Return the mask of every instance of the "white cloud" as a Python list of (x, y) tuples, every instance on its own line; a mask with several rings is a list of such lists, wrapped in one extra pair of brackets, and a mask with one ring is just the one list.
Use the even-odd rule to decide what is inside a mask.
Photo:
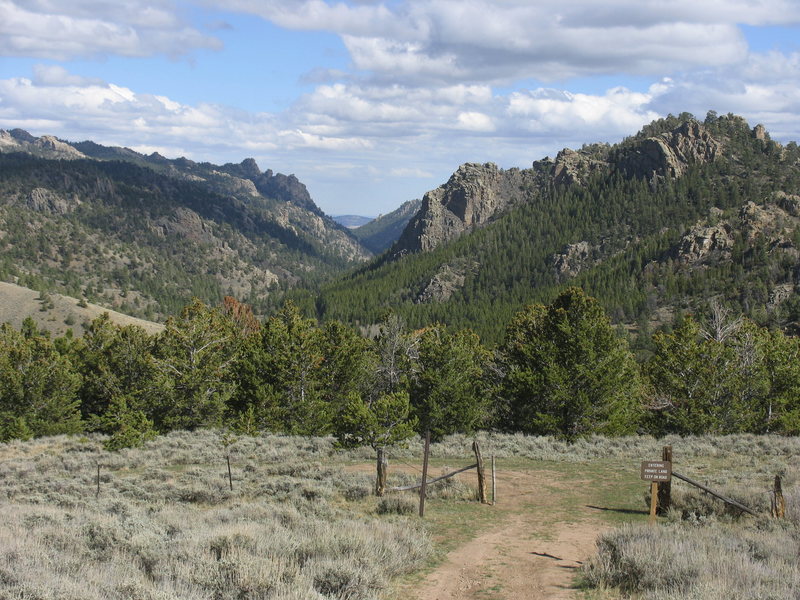
[(459, 113), (457, 117), (458, 128), (466, 131), (483, 132), (490, 132), (495, 131), (495, 126), (493, 120), (490, 116), (483, 113), (471, 111)]
[(503, 82), (533, 78), (545, 81), (562, 81), (575, 76), (624, 73), (659, 77), (678, 70), (735, 64), (746, 58), (748, 45), (738, 25), (775, 25), (800, 23), (800, 3), (793, 0), (681, 0), (664, 3), (659, 0), (544, 0), (406, 0), (349, 4), (340, 1), (306, 0), (204, 0), (227, 9), (256, 14), (280, 26), (291, 29), (331, 31), (341, 36), (352, 58), (354, 67), (377, 81), (389, 80), (414, 85), (461, 82)]
[(432, 173), (426, 170), (417, 168), (391, 168), (388, 176), (402, 178), (414, 178), (429, 179), (433, 177)]
[(178, 17), (172, 3), (161, 0), (136, 0), (121, 2), (106, 0), (72, 0), (68, 2), (41, 0), (0, 0), (0, 55), (19, 56), (64, 60), (87, 57), (101, 57), (109, 55), (144, 56), (159, 54), (179, 56), (198, 48), (221, 48), (221, 43), (217, 39), (206, 35), (182, 22)]
[(65, 68), (57, 65), (46, 65), (38, 64), (33, 67), (34, 76), (33, 80), (37, 85), (54, 86), (71, 86), (102, 85), (102, 80), (95, 78), (87, 78), (69, 73)]

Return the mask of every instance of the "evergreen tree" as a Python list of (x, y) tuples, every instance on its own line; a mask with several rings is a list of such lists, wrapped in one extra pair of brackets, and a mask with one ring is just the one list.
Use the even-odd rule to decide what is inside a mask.
[(40, 436), (79, 432), (83, 429), (77, 393), (80, 383), (80, 376), (66, 357), (59, 354), (49, 337), (18, 332), (7, 323), (0, 326), (0, 432), (4, 437), (3, 441), (16, 437)]
[(528, 433), (560, 435), (570, 439), (593, 433), (617, 435), (635, 432), (640, 413), (642, 391), (639, 370), (625, 341), (618, 336), (600, 305), (577, 288), (568, 288), (549, 306), (533, 305), (518, 313), (509, 326), (505, 340), (499, 351), (499, 359), (504, 376), (500, 389), (500, 397), (507, 415), (506, 428)]
[(334, 426), (339, 445), (346, 448), (358, 447), (367, 445), (376, 450), (376, 477), (375, 494), (381, 496), (385, 493), (388, 465), (385, 455), (386, 448), (409, 438), (414, 434), (415, 419), (411, 415), (411, 406), (408, 394), (405, 390), (366, 398), (356, 393), (350, 394)]
[(481, 344), (478, 336), (467, 330), (451, 334), (440, 324), (428, 328), (419, 336), (418, 353), (418, 365), (411, 387), (412, 406), (421, 432), (429, 430), (433, 439), (439, 439), (448, 434), (458, 432), (471, 432), (487, 420), (489, 405), (487, 367), (491, 355)]
[(178, 318), (171, 318), (167, 321), (165, 329), (157, 338), (154, 350), (154, 358), (163, 395), (156, 420), (156, 425), (160, 430), (191, 429), (221, 425), (226, 406), (235, 389), (233, 372), (238, 353), (230, 321), (225, 318), (219, 310), (206, 307), (202, 302), (196, 300), (185, 307)]

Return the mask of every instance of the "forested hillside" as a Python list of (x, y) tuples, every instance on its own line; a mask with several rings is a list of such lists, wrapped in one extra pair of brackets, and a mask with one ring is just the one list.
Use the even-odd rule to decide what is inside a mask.
[(282, 291), (300, 284), (313, 287), (326, 278), (366, 259), (370, 254), (346, 229), (333, 222), (316, 207), (304, 186), (294, 177), (260, 171), (254, 161), (218, 166), (181, 159), (171, 161), (157, 155), (143, 156), (127, 149), (107, 148), (88, 142), (71, 145), (52, 138), (35, 138), (17, 130), (0, 137), (0, 279), (42, 291), (56, 291), (150, 319), (161, 320), (178, 311), (194, 297), (216, 304), (226, 293), (248, 301), (259, 313), (279, 304)]
[(368, 223), (354, 229), (353, 233), (360, 241), (366, 247), (376, 254), (380, 254), (393, 245), (400, 236), (409, 221), (417, 212), (422, 204), (419, 199), (406, 202), (393, 212), (381, 215)]
[(700, 123), (687, 114), (656, 121), (618, 145), (589, 145), (577, 151), (564, 150), (555, 158), (535, 162), (531, 169), (502, 171), (493, 165), (464, 165), (444, 186), (424, 196), (422, 208), (393, 249), (385, 256), (324, 288), (316, 307), (320, 317), (363, 324), (377, 322), (389, 306), (416, 328), (437, 321), (459, 328), (472, 327), (490, 344), (499, 341), (505, 323), (526, 303), (551, 300), (565, 286), (578, 285), (597, 298), (616, 322), (634, 325), (643, 333), (686, 312), (704, 312), (711, 296), (760, 323), (792, 328), (800, 316), (796, 291), (800, 250), (800, 152), (795, 142), (783, 146), (771, 140), (761, 126), (751, 128), (741, 117), (710, 114)]

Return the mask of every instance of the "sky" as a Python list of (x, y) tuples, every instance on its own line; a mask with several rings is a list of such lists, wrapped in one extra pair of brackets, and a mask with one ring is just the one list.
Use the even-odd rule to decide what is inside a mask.
[(688, 111), (702, 119), (709, 110), (742, 115), (753, 125), (761, 122), (778, 142), (800, 140), (800, 0), (93, 0), (0, 0), (0, 125), (76, 142), (84, 140), (220, 164), (254, 157), (261, 169), (297, 175), (326, 214), (383, 215), (445, 182), (462, 162), (494, 162), (503, 168), (528, 167), (534, 161), (586, 143), (619, 141), (656, 118)]

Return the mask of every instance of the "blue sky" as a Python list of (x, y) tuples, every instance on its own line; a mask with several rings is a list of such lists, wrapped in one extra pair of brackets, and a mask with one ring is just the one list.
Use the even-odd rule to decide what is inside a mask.
[(85, 140), (223, 164), (254, 156), (261, 168), (298, 175), (322, 209), (331, 214), (379, 215), (442, 184), (460, 163), (494, 161), (502, 167), (523, 167), (560, 149), (598, 141), (616, 142), (660, 115), (689, 111), (702, 118), (708, 109), (744, 115), (752, 124), (763, 123), (778, 141), (800, 140), (800, 3), (796, 0), (604, 0), (355, 0), (348, 2), (317, 0), (125, 0), (0, 0), (0, 129), (23, 128), (36, 135), (50, 134), (72, 141)]

